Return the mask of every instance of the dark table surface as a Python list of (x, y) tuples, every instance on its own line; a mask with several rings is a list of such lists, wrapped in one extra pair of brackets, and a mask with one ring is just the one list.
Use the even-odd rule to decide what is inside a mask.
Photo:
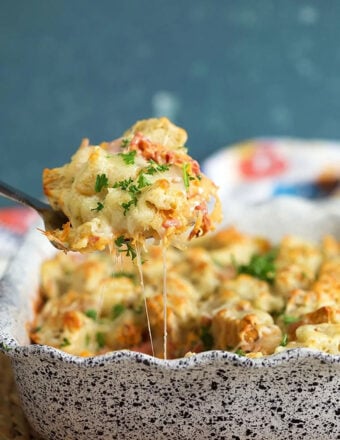
[[(258, 136), (290, 136), (340, 139), (340, 2), (333, 0), (323, 1), (225, 0), (103, 0), (96, 2), (88, 0), (2, 0), (0, 18), (0, 112), (1, 116), (0, 179), (41, 197), (41, 173), (43, 168), (58, 166), (66, 162), (79, 144), (82, 137), (89, 137), (93, 143), (117, 137), (137, 119), (165, 115), (187, 129), (189, 136), (188, 145), (193, 156), (201, 160), (223, 146), (242, 139)], [(0, 199), (0, 206), (8, 203)]]

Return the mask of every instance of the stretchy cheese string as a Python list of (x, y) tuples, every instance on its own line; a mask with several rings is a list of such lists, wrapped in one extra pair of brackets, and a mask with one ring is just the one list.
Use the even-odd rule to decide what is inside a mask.
[(167, 260), (166, 262), (167, 250), (166, 246), (163, 241), (161, 244), (162, 248), (163, 264), (163, 303), (164, 325), (164, 331), (163, 335), (164, 341), (164, 359), (167, 359)]
[(136, 252), (136, 256), (138, 272), (139, 272), (140, 284), (142, 291), (145, 309), (147, 321), (148, 330), (149, 334), (152, 352), (153, 357), (154, 355), (154, 350), (153, 339), (151, 329), (149, 314), (148, 309), (146, 296), (145, 291), (144, 279), (143, 275), (142, 266), (141, 256), (140, 249), (138, 245), (137, 244), (135, 248)]

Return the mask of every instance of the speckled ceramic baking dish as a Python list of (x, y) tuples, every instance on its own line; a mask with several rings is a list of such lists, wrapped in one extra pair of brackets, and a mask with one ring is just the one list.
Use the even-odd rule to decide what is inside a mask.
[[(54, 251), (39, 231), (31, 230), (0, 284), (0, 348), (12, 359), (15, 375), (25, 412), (34, 430), (44, 438), (52, 440), (139, 439), (143, 440), (180, 439), (298, 439), (340, 439), (340, 356), (333, 356), (304, 349), (293, 350), (262, 359), (249, 359), (221, 351), (212, 351), (177, 360), (165, 361), (129, 351), (119, 351), (93, 358), (77, 358), (50, 347), (30, 344), (25, 326), (32, 319), (39, 278), (40, 262)], [(264, 233), (274, 239), (286, 232), (295, 232), (308, 238), (317, 238), (326, 232), (340, 236), (340, 210), (339, 201), (330, 204), (316, 205), (296, 200), (282, 200), (270, 205), (258, 207), (252, 212), (248, 212), (248, 222), (239, 212), (240, 227), (251, 232)], [(238, 220), (234, 212), (231, 222)]]

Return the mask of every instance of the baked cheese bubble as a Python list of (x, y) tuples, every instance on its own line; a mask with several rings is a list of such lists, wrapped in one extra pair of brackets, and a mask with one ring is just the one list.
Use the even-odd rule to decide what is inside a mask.
[(187, 138), (185, 130), (176, 126), (166, 118), (141, 120), (124, 133), (122, 137), (112, 142), (104, 142), (99, 145), (90, 145), (89, 140), (84, 139), (69, 163), (57, 168), (43, 170), (43, 184), (44, 192), (54, 210), (62, 211), (69, 220), (61, 229), (45, 231), (46, 236), (67, 251), (90, 252), (116, 248), (134, 258), (136, 245), (144, 243), (146, 239), (152, 238), (157, 242), (179, 246), (192, 238), (202, 236), (215, 228), (222, 218), (221, 204), (217, 194), (217, 186), (201, 172), (198, 162), (188, 155), (185, 145)]

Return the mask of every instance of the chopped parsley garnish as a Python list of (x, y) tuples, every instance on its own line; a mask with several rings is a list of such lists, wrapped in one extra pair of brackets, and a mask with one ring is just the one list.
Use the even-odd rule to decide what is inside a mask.
[(123, 236), (119, 236), (115, 241), (115, 243), (117, 247), (121, 247), (125, 242), (126, 240), (124, 236), (122, 235)]
[(103, 348), (105, 345), (105, 335), (101, 332), (97, 332), (96, 335), (96, 341), (98, 345), (99, 348)]
[(127, 248), (126, 249), (121, 251), (122, 252), (126, 252), (126, 256), (130, 256), (132, 260), (137, 256), (135, 249), (133, 248), (129, 242), (127, 242), (126, 245)]
[(134, 281), (136, 277), (135, 278), (135, 274), (127, 272), (122, 271), (120, 272), (115, 272), (110, 275), (114, 278), (128, 278)]
[(287, 345), (288, 341), (288, 336), (285, 332), (285, 334), (283, 334), (282, 339), (280, 345), (284, 347)]
[(90, 318), (94, 320), (96, 320), (97, 316), (97, 311), (93, 309), (89, 309), (85, 311), (85, 315)]
[(133, 183), (133, 179), (132, 178), (128, 178), (130, 179), (127, 179), (120, 181), (114, 183), (113, 188), (119, 188), (123, 190), (127, 190), (129, 186), (129, 185)]
[(238, 349), (235, 351), (235, 355), (236, 354), (239, 356), (245, 356), (246, 354), (242, 349)]
[(131, 141), (127, 138), (123, 138), (125, 139), (122, 139), (121, 143), (121, 147), (123, 148), (127, 148), (130, 142)]
[[(136, 251), (131, 244), (129, 240), (125, 239), (126, 238), (122, 235), (123, 236), (119, 236), (115, 241), (116, 246), (120, 249), (117, 250), (120, 252), (125, 252), (127, 257), (128, 256), (131, 257), (132, 261), (137, 256)], [(127, 247), (123, 248), (121, 248), (125, 245)]]
[(187, 163), (183, 163), (182, 168), (182, 172), (184, 185), (186, 189), (188, 189), (190, 184), (189, 174), (188, 172), (189, 164)]
[(163, 172), (169, 170), (170, 166), (166, 164), (159, 164), (156, 162), (152, 160), (150, 160), (150, 165), (145, 169), (145, 173), (151, 175), (153, 175), (158, 172)]
[(130, 207), (134, 205), (135, 207), (137, 204), (137, 197), (133, 197), (129, 202), (125, 202), (121, 205), (124, 210), (123, 213), (124, 217), (126, 215), (130, 208)]
[(136, 206), (138, 201), (138, 197), (141, 193), (141, 189), (152, 184), (145, 178), (143, 173), (141, 173), (138, 178), (136, 184), (132, 178), (127, 179), (117, 182), (113, 186), (113, 188), (119, 188), (124, 191), (127, 191), (131, 199), (128, 201), (121, 204), (121, 205), (124, 210), (123, 214), (125, 215), (129, 210), (131, 206)]
[(134, 150), (126, 153), (119, 153), (119, 156), (121, 156), (126, 165), (131, 165), (135, 163), (135, 157), (137, 152)]
[(124, 210), (123, 214), (126, 215), (126, 214), (129, 210), (131, 206), (136, 206), (138, 201), (138, 195), (140, 195), (140, 191), (135, 185), (131, 184), (127, 189), (128, 192), (131, 198), (128, 202), (123, 202), (121, 205)]
[(288, 325), (299, 321), (300, 319), (300, 318), (288, 315), (283, 315), (283, 321), (285, 325)]
[[(247, 274), (268, 282), (271, 283), (275, 280), (275, 269), (276, 271), (275, 263), (275, 259), (277, 252), (275, 249), (263, 255), (253, 255), (250, 260), (248, 264), (236, 266), (237, 274)], [(234, 263), (235, 266), (235, 260)]]
[(34, 328), (33, 331), (35, 333), (37, 333), (41, 331), (42, 330), (42, 326), (38, 326)]
[(66, 347), (70, 345), (71, 345), (71, 343), (68, 338), (64, 337), (62, 343), (60, 345), (61, 348)]
[(106, 174), (98, 174), (96, 177), (95, 187), (95, 191), (98, 192), (100, 192), (103, 188), (107, 188), (109, 184)]
[[(131, 177), (127, 179), (113, 183), (113, 188), (118, 188), (128, 193), (131, 199), (122, 203), (121, 206), (123, 210), (124, 217), (132, 206), (137, 206), (138, 198), (142, 194), (142, 189), (151, 185), (151, 182), (147, 179), (146, 175), (152, 175), (156, 173), (161, 171), (165, 171), (169, 169), (169, 165), (160, 165), (153, 161), (149, 161), (150, 165), (140, 171), (138, 176), (135, 181)], [(121, 156), (127, 160), (131, 160), (128, 158), (131, 153), (137, 153), (134, 151), (127, 153), (120, 153)]]
[(137, 183), (139, 189), (143, 188), (147, 186), (150, 186), (151, 184), (147, 179), (143, 173), (142, 173), (138, 176)]
[(213, 336), (210, 331), (209, 327), (205, 326), (202, 326), (201, 328), (201, 332), (200, 337), (203, 344), (205, 350), (211, 350), (213, 346), (214, 341)]
[(100, 202), (97, 202), (97, 206), (96, 208), (92, 208), (91, 211), (95, 211), (99, 212), (100, 211), (104, 208), (104, 204)]
[(117, 304), (113, 306), (111, 312), (111, 317), (113, 320), (120, 316), (124, 311), (125, 310), (125, 306), (122, 304)]
[(130, 194), (131, 195), (138, 195), (140, 194), (140, 190), (139, 189), (135, 184), (131, 184), (127, 189), (127, 190)]

